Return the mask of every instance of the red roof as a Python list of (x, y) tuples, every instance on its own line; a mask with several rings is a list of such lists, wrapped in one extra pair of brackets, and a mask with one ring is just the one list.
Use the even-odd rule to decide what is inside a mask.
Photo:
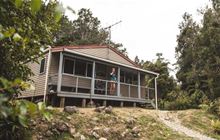
[(103, 45), (79, 45), (77, 46), (57, 46), (52, 48), (52, 52), (59, 52), (64, 50), (64, 48), (67, 49), (72, 49), (70, 50), (75, 49), (95, 49), (104, 48), (108, 48), (110, 49), (119, 55), (126, 60), (131, 63), (136, 67), (140, 68), (140, 66), (138, 65), (133, 61), (126, 56), (122, 53), (120, 52), (115, 48), (109, 46)]

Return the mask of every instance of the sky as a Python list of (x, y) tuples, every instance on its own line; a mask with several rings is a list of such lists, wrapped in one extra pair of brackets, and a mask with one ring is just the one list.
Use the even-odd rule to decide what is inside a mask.
[[(118, 43), (122, 43), (127, 50), (129, 58), (133, 59), (137, 56), (142, 60), (147, 60), (151, 61), (156, 59), (156, 53), (162, 53), (164, 58), (172, 63), (176, 63), (175, 54), (175, 48), (177, 44), (176, 37), (179, 33), (178, 25), (182, 20), (182, 15), (186, 12), (190, 13), (197, 21), (201, 21), (201, 15), (198, 14), (197, 9), (203, 8), (210, 3), (209, 0), (60, 0), (64, 7), (69, 6), (77, 12), (80, 8), (88, 8), (92, 11), (94, 16), (98, 18), (101, 22), (101, 27), (106, 27), (117, 22), (121, 20), (122, 22), (111, 28), (111, 34), (112, 40)], [(66, 11), (66, 15), (71, 19), (75, 19), (77, 15), (73, 15), (70, 11)]]

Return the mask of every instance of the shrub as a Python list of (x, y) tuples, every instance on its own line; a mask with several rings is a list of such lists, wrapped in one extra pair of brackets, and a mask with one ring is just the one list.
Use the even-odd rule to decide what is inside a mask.
[(213, 131), (217, 133), (218, 134), (220, 134), (220, 121), (219, 120), (213, 121), (215, 120), (212, 120), (211, 125), (213, 129)]
[(175, 89), (175, 90), (167, 94), (166, 98), (164, 99), (160, 99), (159, 102), (159, 107), (162, 109), (175, 110), (179, 110), (193, 108), (199, 108), (203, 107), (207, 109), (208, 107), (207, 105), (205, 106), (198, 106), (201, 104), (205, 105), (205, 104), (209, 104), (210, 102), (206, 95), (200, 90), (195, 90), (194, 92), (190, 93), (183, 91), (179, 89)]
[(199, 108), (205, 111), (207, 111), (209, 107), (209, 105), (205, 104), (201, 104), (200, 103)]
[(44, 103), (38, 103), (37, 105), (31, 102), (24, 100), (16, 100), (13, 95), (19, 94), (20, 90), (26, 87), (26, 84), (20, 80), (16, 80), (11, 82), (5, 79), (0, 77), (0, 131), (0, 139), (23, 139), (25, 135), (25, 133), (28, 128), (29, 121), (36, 115), (41, 115), (47, 119), (48, 121), (51, 117), (50, 113), (46, 110), (46, 107)]
[(164, 100), (160, 100), (160, 103), (159, 104), (162, 109), (173, 110), (178, 110), (187, 109), (191, 107), (192, 103), (190, 98), (187, 93), (182, 91), (178, 92), (177, 91), (173, 91), (167, 94), (167, 98)]
[(207, 110), (207, 112), (215, 115), (219, 117), (220, 117), (220, 98), (216, 99), (215, 101), (211, 102)]
[(189, 95), (194, 107), (197, 107), (201, 104), (208, 104), (209, 103), (209, 99), (208, 98), (202, 90), (200, 90), (196, 89), (193, 93)]

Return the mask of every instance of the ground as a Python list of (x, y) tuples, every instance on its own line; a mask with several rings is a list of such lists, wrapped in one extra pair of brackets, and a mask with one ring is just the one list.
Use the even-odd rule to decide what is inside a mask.
[(212, 137), (216, 139), (220, 139), (220, 135), (215, 133), (212, 129), (211, 125), (211, 121), (213, 120), (217, 120), (219, 119), (215, 116), (206, 112), (207, 111), (202, 110), (198, 110), (192, 109), (194, 110), (180, 111), (176, 112), (177, 115), (179, 120), (180, 120), (183, 125), (194, 130), (206, 135)]
[[(158, 112), (160, 120), (169, 127), (174, 130), (178, 132), (180, 132), (186, 134), (186, 135), (195, 139), (206, 140), (215, 140), (215, 139), (205, 135), (206, 134), (203, 134), (199, 131), (197, 131), (193, 129), (191, 129), (185, 125), (186, 123), (187, 122), (183, 120), (178, 118), (179, 114), (179, 112), (165, 111), (160, 111)], [(197, 122), (202, 122), (203, 120), (203, 118), (197, 118)], [(212, 131), (211, 127), (207, 127), (206, 125), (206, 129), (208, 129), (211, 134), (212, 132)], [(189, 111), (186, 111), (182, 112), (185, 116), (185, 113), (188, 114)], [(194, 123), (189, 121), (189, 124), (193, 124)], [(186, 117), (190, 120), (191, 120), (191, 117)], [(206, 118), (206, 116), (203, 117)]]
[[(113, 108), (112, 113), (99, 112), (95, 112), (93, 108), (79, 108), (79, 113), (69, 114), (63, 111), (63, 109), (55, 109), (52, 112), (54, 117), (50, 123), (43, 119), (35, 119), (32, 123), (32, 128), (29, 132), (29, 135), (34, 139), (46, 139), (50, 140), (57, 139), (68, 139), (95, 140), (97, 139), (102, 140), (119, 140), (140, 140), (138, 139), (146, 140), (167, 140), (165, 139), (174, 140), (185, 140), (198, 139), (195, 137), (191, 136), (186, 133), (179, 130), (174, 129), (165, 123), (164, 120), (170, 123), (177, 122), (173, 120), (178, 120), (179, 125), (184, 125), (196, 131), (201, 132), (200, 136), (206, 136), (202, 134), (212, 133), (209, 137), (204, 137), (207, 138), (213, 137), (219, 140), (220, 136), (213, 133), (211, 129), (210, 126), (202, 127), (201, 130), (197, 129), (197, 126), (191, 125), (191, 120), (192, 122), (194, 116), (193, 113), (197, 113), (199, 114), (204, 112), (200, 110), (192, 110), (169, 112), (143, 109), (141, 108)], [(206, 123), (212, 119), (214, 119), (204, 114), (204, 118), (196, 120), (201, 123), (204, 119)], [(187, 123), (181, 123), (181, 121), (186, 122)], [(193, 117), (189, 115), (190, 113)]]

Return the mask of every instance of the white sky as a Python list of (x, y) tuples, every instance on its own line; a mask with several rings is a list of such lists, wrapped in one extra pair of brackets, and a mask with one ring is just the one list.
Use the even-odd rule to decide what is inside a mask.
[[(112, 28), (112, 40), (118, 43), (122, 43), (127, 49), (129, 57), (133, 60), (136, 55), (141, 59), (146, 60), (152, 60), (156, 58), (155, 54), (158, 52), (163, 54), (164, 57), (172, 63), (175, 63), (175, 55), (176, 37), (179, 32), (178, 26), (182, 19), (182, 15), (186, 12), (193, 14), (194, 18), (198, 20), (200, 19), (197, 9), (203, 8), (209, 3), (209, 0), (60, 0), (64, 6), (69, 6), (76, 11), (82, 8), (88, 8), (92, 11), (94, 16), (98, 17), (101, 22), (102, 27), (105, 27), (114, 23), (120, 20), (123, 22), (113, 27)], [(76, 19), (76, 14), (75, 16), (67, 12), (66, 14), (72, 19)]]

